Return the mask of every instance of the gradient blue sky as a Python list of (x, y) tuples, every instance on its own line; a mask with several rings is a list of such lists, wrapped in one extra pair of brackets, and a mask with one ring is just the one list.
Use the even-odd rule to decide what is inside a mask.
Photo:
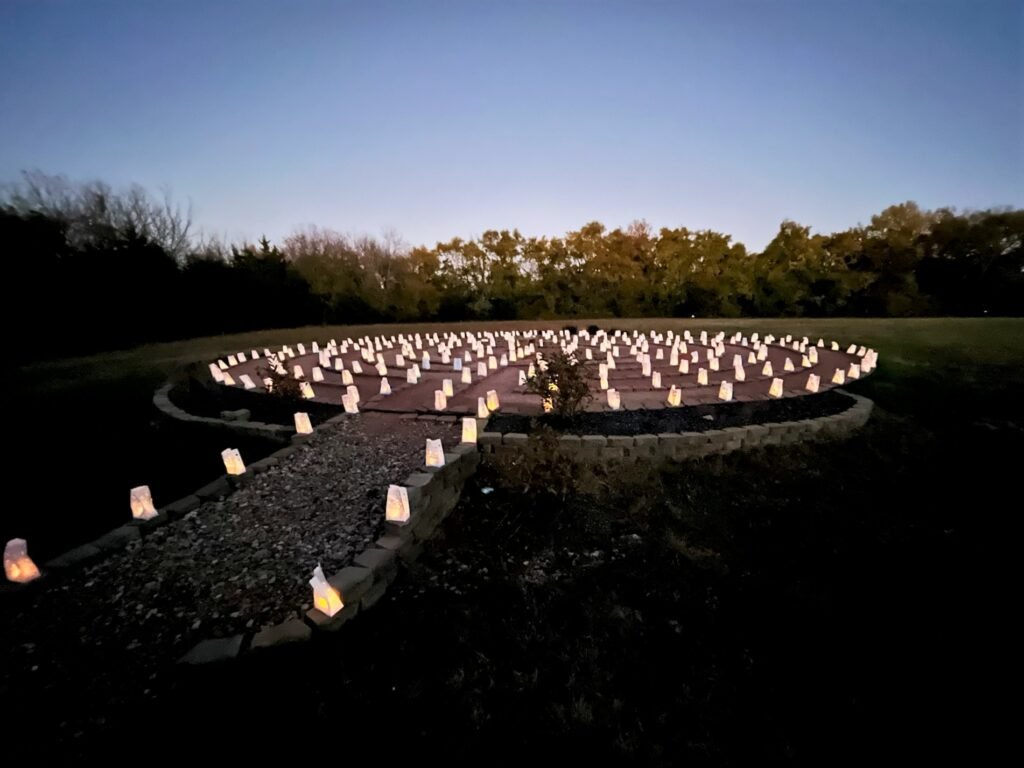
[(197, 226), (228, 238), (281, 237), (297, 226), (314, 223), (347, 232), (377, 234), (390, 226), (413, 245), (514, 226), (527, 235), (558, 235), (596, 218), (612, 228), (642, 217), (654, 225), (718, 229), (759, 250), (787, 217), (826, 232), (864, 222), (888, 204), (913, 199), (926, 207), (1024, 205), (1024, 2), (969, 1), (641, 2), (201, 2), (0, 0), (0, 180), (13, 180), (23, 168), (170, 189), (177, 199), (192, 201)]

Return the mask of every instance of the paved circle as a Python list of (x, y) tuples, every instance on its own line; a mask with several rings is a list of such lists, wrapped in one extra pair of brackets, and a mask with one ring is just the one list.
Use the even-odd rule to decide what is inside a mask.
[[(458, 333), (402, 334), (332, 340), (325, 344), (295, 344), (275, 350), (252, 350), (212, 363), (210, 369), (228, 373), (236, 386), (243, 386), (244, 375), (261, 391), (267, 366), (275, 364), (294, 376), (297, 365), (317, 401), (339, 405), (350, 384), (358, 389), (360, 411), (435, 412), (435, 393), (450, 379), (453, 394), (447, 397), (444, 412), (459, 415), (477, 415), (479, 400), (492, 390), (498, 393), (501, 412), (534, 414), (542, 411), (541, 399), (520, 383), (527, 370), (560, 349), (567, 349), (588, 366), (588, 380), (593, 396), (587, 410), (609, 410), (608, 399), (600, 384), (600, 366), (614, 360), (615, 367), (607, 371), (607, 385), (619, 393), (622, 409), (666, 407), (670, 386), (680, 388), (682, 406), (722, 401), (721, 382), (731, 382), (733, 401), (768, 400), (773, 379), (781, 379), (781, 398), (809, 394), (808, 381), (812, 374), (819, 379), (818, 392), (836, 386), (835, 377), (845, 380), (869, 374), (878, 359), (873, 350), (854, 345), (844, 346), (832, 340), (732, 334), (625, 332), (570, 335), (567, 331), (463, 332)], [(380, 394), (382, 377), (377, 368), (382, 362), (391, 394)], [(408, 381), (408, 370), (416, 365), (420, 374), (415, 384)], [(660, 387), (654, 387), (653, 373), (660, 373)], [(471, 382), (463, 383), (463, 370), (470, 371)], [(703, 370), (707, 384), (697, 381)], [(424, 355), (429, 355), (429, 370), (424, 363)]]

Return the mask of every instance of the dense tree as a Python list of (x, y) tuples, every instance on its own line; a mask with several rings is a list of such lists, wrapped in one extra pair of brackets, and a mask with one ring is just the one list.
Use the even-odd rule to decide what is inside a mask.
[(0, 196), (0, 243), (4, 258), (3, 302), (10, 349), (16, 357), (68, 354), (186, 336), (322, 323), (619, 316), (832, 316), (836, 315), (1021, 314), (1024, 310), (1024, 210), (996, 210), (958, 213), (950, 209), (924, 211), (911, 201), (884, 209), (866, 225), (827, 235), (788, 220), (761, 253), (751, 253), (724, 233), (683, 228), (654, 230), (643, 221), (609, 231), (597, 221), (556, 238), (527, 238), (516, 230), (488, 230), (477, 238), (408, 249), (393, 232), (381, 238), (353, 237), (314, 227), (296, 231), (277, 247), (266, 240), (233, 246), (192, 237), (189, 219), (168, 197), (154, 198), (137, 186), (118, 192), (101, 183), (78, 184), (34, 172)]

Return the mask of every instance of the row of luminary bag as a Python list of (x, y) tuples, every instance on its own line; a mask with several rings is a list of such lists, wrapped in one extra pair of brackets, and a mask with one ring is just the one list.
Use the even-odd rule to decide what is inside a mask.
[[(40, 570), (28, 554), (26, 539), (17, 538), (7, 541), (4, 552), (4, 567), (6, 579), (15, 583), (28, 583), (40, 577)], [(143, 521), (152, 519), (158, 515), (149, 486), (144, 485), (130, 489), (130, 508), (133, 519)], [(408, 520), (409, 508), (407, 491), (403, 486), (391, 485), (388, 492), (386, 511), (386, 520), (401, 523)], [(222, 452), (226, 473), (233, 476), (245, 475), (247, 469), (238, 449), (228, 448)], [(443, 466), (445, 462), (442, 440), (426, 439), (425, 464), (428, 468)], [(465, 417), (462, 423), (462, 443), (477, 443), (477, 421), (471, 417)], [(295, 413), (296, 428), (299, 434), (310, 434), (313, 430), (307, 413)]]

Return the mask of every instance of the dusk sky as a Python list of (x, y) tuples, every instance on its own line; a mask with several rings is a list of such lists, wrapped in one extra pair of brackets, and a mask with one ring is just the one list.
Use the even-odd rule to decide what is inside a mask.
[(763, 247), (786, 217), (826, 232), (862, 223), (889, 204), (911, 199), (926, 207), (1024, 206), (1024, 3), (969, 0), (962, 2), (621, 2), (183, 2), (59, 2), (2, 0), (0, 9), (0, 181), (14, 181), (23, 169), (171, 190), (175, 198), (192, 204), (196, 227), (230, 239), (281, 238), (296, 227), (314, 224), (361, 235), (396, 229), (411, 245), (477, 235), (488, 229), (517, 228), (526, 235), (558, 235), (596, 219), (613, 228), (642, 217), (654, 225), (723, 230), (755, 250)]

